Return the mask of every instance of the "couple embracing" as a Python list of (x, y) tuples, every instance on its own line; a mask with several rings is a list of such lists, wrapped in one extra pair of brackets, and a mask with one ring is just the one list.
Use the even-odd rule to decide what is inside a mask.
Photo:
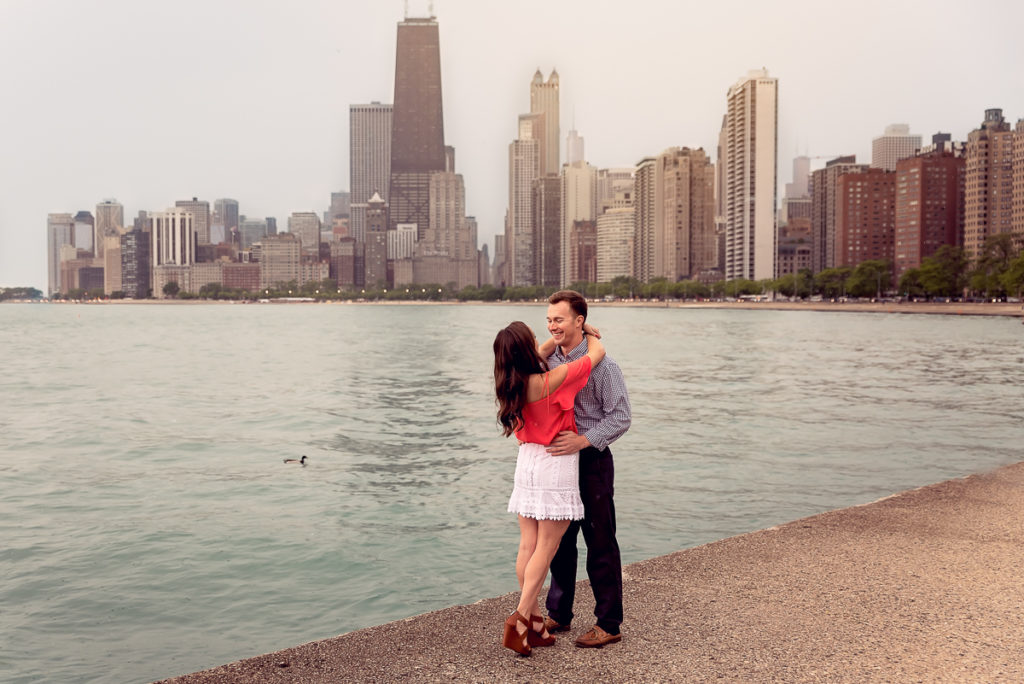
[[(494, 342), (498, 420), (506, 437), (515, 434), (520, 444), (513, 490), (507, 510), (518, 514), (520, 541), (515, 569), (522, 593), (516, 610), (504, 623), (503, 645), (525, 656), (535, 647), (555, 644), (553, 633), (568, 631), (573, 615), (577, 561), (577, 536), (581, 529), (587, 546), (587, 570), (595, 600), (596, 624), (574, 642), (581, 647), (601, 647), (621, 640), (620, 626), (623, 617), (621, 559), (616, 539), (613, 496), (614, 470), (609, 445), (628, 430), (631, 420), (630, 405), (621, 369), (605, 352), (598, 329), (586, 323), (587, 302), (577, 291), (563, 290), (550, 296), (546, 324), (552, 337), (540, 345), (527, 325), (517, 320), (499, 332)], [(542, 617), (537, 597), (550, 567), (551, 581), (546, 603), (548, 618)]]

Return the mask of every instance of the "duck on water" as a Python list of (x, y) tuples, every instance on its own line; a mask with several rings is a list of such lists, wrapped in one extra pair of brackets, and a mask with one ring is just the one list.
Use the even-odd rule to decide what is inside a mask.
[(297, 463), (304, 467), (306, 464), (307, 455), (303, 455), (300, 459), (288, 458), (284, 459), (284, 463), (288, 464), (291, 463)]

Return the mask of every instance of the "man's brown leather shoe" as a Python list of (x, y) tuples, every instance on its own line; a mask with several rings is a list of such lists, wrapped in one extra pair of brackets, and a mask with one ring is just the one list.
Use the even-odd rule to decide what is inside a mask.
[(608, 633), (596, 624), (592, 629), (578, 638), (575, 642), (576, 647), (589, 648), (600, 648), (608, 644), (619, 642), (622, 638), (621, 633), (613, 635)]
[(544, 619), (544, 626), (550, 634), (551, 633), (564, 632), (570, 630), (570, 624), (562, 625), (550, 617)]

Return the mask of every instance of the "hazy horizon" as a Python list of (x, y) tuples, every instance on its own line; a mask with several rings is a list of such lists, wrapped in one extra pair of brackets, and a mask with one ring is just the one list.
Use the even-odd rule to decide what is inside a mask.
[[(0, 86), (9, 97), (0, 124), (3, 154), (0, 169), (0, 286), (33, 286), (46, 291), (46, 214), (89, 210), (108, 197), (124, 204), (126, 223), (141, 210), (160, 211), (183, 199), (232, 197), (247, 216), (275, 216), (282, 231), (292, 211), (325, 211), (333, 191), (348, 190), (348, 106), (392, 99), (396, 24), (403, 19), (403, 2), (269, 4), (257, 6), (233, 0), (154, 5), (116, 0), (96, 2), (6, 0), (0, 7)], [(529, 83), (536, 69), (561, 75), (561, 156), (572, 123), (585, 140), (587, 161), (599, 167), (627, 167), (670, 146), (702, 147), (714, 157), (727, 89), (750, 70), (764, 67), (779, 80), (778, 195), (791, 178), (791, 158), (806, 153), (819, 167), (826, 158), (848, 153), (870, 162), (870, 142), (892, 123), (905, 123), (926, 141), (939, 130), (961, 140), (982, 121), (985, 108), (1001, 108), (1010, 123), (1024, 117), (1024, 82), (1014, 30), (1024, 18), (1024, 6), (1000, 0), (991, 12), (968, 12), (961, 3), (866, 2), (853, 11), (803, 0), (751, 6), (737, 0), (710, 5), (528, 0), (509, 6), (460, 0), (437, 0), (432, 4), (440, 29), (446, 143), (456, 147), (456, 170), (465, 177), (467, 213), (477, 218), (481, 246), (502, 231), (507, 199), (507, 157), (519, 114), (529, 110)], [(429, 3), (409, 1), (409, 16), (425, 16)]]

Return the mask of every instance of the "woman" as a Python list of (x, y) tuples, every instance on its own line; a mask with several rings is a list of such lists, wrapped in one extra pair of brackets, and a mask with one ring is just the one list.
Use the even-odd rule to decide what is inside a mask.
[(503, 645), (523, 655), (529, 655), (533, 646), (551, 646), (556, 639), (547, 632), (539, 609), (538, 595), (554, 554), (571, 520), (583, 519), (584, 511), (578, 481), (578, 453), (565, 456), (552, 456), (545, 449), (560, 431), (576, 429), (574, 410), (575, 395), (585, 386), (592, 368), (603, 359), (605, 352), (594, 328), (585, 325), (584, 335), (589, 335), (587, 355), (548, 372), (545, 360), (554, 350), (554, 340), (549, 340), (538, 348), (534, 335), (526, 323), (515, 321), (499, 332), (494, 341), (495, 365), (494, 369), (499, 421), (506, 437), (514, 433), (520, 443), (514, 487), (507, 510), (518, 514), (521, 535), (516, 566), (521, 595), (517, 610), (505, 621)]

